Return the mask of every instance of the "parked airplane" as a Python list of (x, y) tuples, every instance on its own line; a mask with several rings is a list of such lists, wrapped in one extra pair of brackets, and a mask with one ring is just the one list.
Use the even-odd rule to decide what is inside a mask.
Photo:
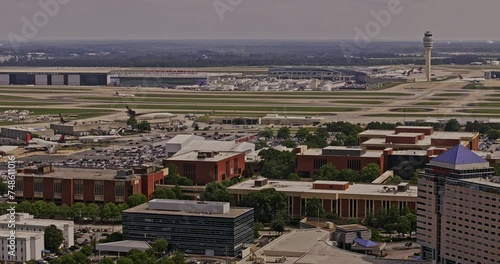
[(175, 117), (176, 115), (167, 112), (163, 112), (143, 113), (138, 113), (130, 108), (129, 106), (126, 106), (127, 111), (126, 112), (129, 117), (134, 117), (138, 119), (145, 119), (168, 118)]
[(122, 137), (119, 133), (124, 129), (122, 128), (120, 128), (115, 134), (111, 135), (92, 136), (85, 136), (79, 137), (80, 142), (81, 141), (85, 141), (89, 142), (90, 141), (94, 142), (111, 141), (118, 139)]
[(484, 78), (463, 78), (459, 73), (458, 77), (459, 75), (460, 80), (465, 81), (469, 81), (471, 83), (479, 83), (484, 82), (487, 80)]
[(115, 95), (121, 97), (135, 97), (135, 95), (133, 94), (121, 94), (118, 92), (117, 91)]
[(58, 141), (49, 141), (41, 139), (36, 138), (32, 139), (27, 142), (28, 145), (24, 147), (27, 150), (48, 150), (53, 147), (58, 147), (75, 145), (77, 144), (71, 143), (66, 143), (64, 142), (65, 136), (66, 135), (62, 134)]
[(65, 120), (61, 114), (62, 113), (59, 113), (60, 121), (61, 124), (65, 124), (66, 123), (70, 121)]

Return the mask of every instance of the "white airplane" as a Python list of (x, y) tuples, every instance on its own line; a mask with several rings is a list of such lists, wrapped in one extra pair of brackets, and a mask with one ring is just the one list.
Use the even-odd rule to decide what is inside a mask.
[(118, 139), (122, 137), (119, 133), (124, 129), (122, 128), (120, 128), (115, 134), (111, 135), (93, 136), (85, 136), (79, 137), (79, 140), (82, 141), (93, 142), (112, 141)]
[(484, 78), (463, 78), (460, 74), (458, 75), (460, 80), (465, 81), (469, 81), (471, 83), (479, 83), (484, 82), (487, 80)]
[(65, 135), (61, 135), (61, 136), (58, 141), (49, 141), (36, 138), (32, 139), (28, 141), (28, 145), (24, 147), (24, 149), (29, 150), (49, 150), (50, 148), (57, 147), (66, 146), (77, 145), (73, 143), (64, 143)]
[(176, 115), (167, 112), (163, 112), (143, 113), (138, 113), (130, 108), (129, 106), (126, 106), (127, 110), (126, 112), (129, 117), (133, 117), (139, 120), (152, 119), (168, 118), (175, 117)]
[(121, 94), (118, 92), (117, 91), (115, 95), (119, 97), (135, 97), (135, 95), (133, 94)]

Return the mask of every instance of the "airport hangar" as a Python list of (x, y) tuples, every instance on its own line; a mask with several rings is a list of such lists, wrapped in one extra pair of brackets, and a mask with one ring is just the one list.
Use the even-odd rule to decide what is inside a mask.
[(139, 86), (152, 87), (168, 87), (178, 85), (202, 85), (207, 83), (209, 78), (225, 77), (232, 74), (222, 73), (210, 73), (181, 70), (147, 69), (115, 68), (107, 67), (0, 67), (0, 85), (21, 85), (62, 86), (66, 85), (71, 86), (108, 86), (135, 87)]
[(355, 81), (359, 83), (365, 83), (369, 82), (369, 76), (367, 72), (359, 71), (354, 69), (340, 68), (328, 68), (306, 67), (285, 67), (281, 68), (269, 68), (269, 76), (284, 79), (311, 79), (311, 78), (327, 80), (347, 82), (351, 81)]

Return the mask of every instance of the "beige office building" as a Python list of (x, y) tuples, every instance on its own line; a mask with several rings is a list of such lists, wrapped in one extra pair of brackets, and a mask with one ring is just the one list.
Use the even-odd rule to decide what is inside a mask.
[(420, 176), (418, 186), (417, 211), (417, 241), (422, 247), (422, 257), (427, 260), (432, 260), (436, 263), (454, 264), (463, 263), (500, 263), (500, 177), (493, 177), (493, 170), (487, 162), (463, 146), (459, 145), (430, 161), (425, 170)]

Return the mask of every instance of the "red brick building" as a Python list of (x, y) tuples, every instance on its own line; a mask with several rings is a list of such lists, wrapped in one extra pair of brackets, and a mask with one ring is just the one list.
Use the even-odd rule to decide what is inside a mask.
[(406, 184), (394, 185), (362, 184), (351, 184), (347, 182), (329, 181), (302, 182), (298, 181), (284, 181), (270, 180), (263, 178), (255, 180), (248, 180), (229, 187), (228, 192), (233, 195), (235, 201), (241, 200), (242, 196), (250, 193), (259, 191), (266, 188), (274, 188), (288, 197), (288, 213), (291, 218), (300, 218), (306, 215), (306, 207), (307, 203), (310, 199), (317, 198), (321, 200), (324, 209), (326, 213), (333, 212), (345, 219), (364, 219), (371, 212), (376, 214), (383, 208), (388, 210), (392, 207), (397, 207), (401, 209), (408, 207), (413, 213), (416, 209), (417, 195), (417, 188)]
[(452, 132), (434, 131), (433, 127), (405, 126), (401, 126), (393, 130), (368, 130), (358, 134), (358, 139), (360, 146), (364, 147), (368, 150), (383, 150), (387, 148), (391, 148), (396, 151), (401, 150), (426, 150), (432, 147), (437, 148), (444, 148), (449, 149), (459, 144), (471, 150), (476, 151), (479, 149), (479, 133), (473, 132)]
[(163, 183), (164, 175), (167, 174), (165, 170), (155, 171), (154, 167), (140, 168), (124, 171), (75, 168), (54, 168), (51, 166), (41, 166), (36, 168), (27, 168), (19, 169), (16, 178), (16, 187), (15, 192), (17, 201), (31, 201), (42, 200), (70, 206), (76, 202), (93, 203), (104, 203), (113, 202), (118, 203), (125, 202), (128, 196), (135, 194), (143, 194), (150, 197), (154, 189), (154, 185)]
[(245, 168), (245, 152), (204, 152), (192, 151), (164, 160), (164, 167), (168, 164), (173, 164), (179, 171), (180, 175), (184, 176), (193, 181), (194, 184), (199, 185), (204, 185), (214, 181), (220, 182), (224, 180), (229, 180), (235, 177), (241, 176)]
[(302, 177), (311, 177), (324, 165), (331, 162), (338, 170), (347, 169), (351, 169), (357, 171), (361, 171), (366, 166), (371, 163), (374, 163), (379, 165), (381, 169), (381, 173), (385, 171), (385, 164), (383, 152), (379, 151), (367, 151), (366, 149), (358, 147), (337, 147), (331, 146), (321, 149), (309, 149), (305, 146), (300, 146), (296, 151), (297, 167), (296, 169), (298, 174)]

